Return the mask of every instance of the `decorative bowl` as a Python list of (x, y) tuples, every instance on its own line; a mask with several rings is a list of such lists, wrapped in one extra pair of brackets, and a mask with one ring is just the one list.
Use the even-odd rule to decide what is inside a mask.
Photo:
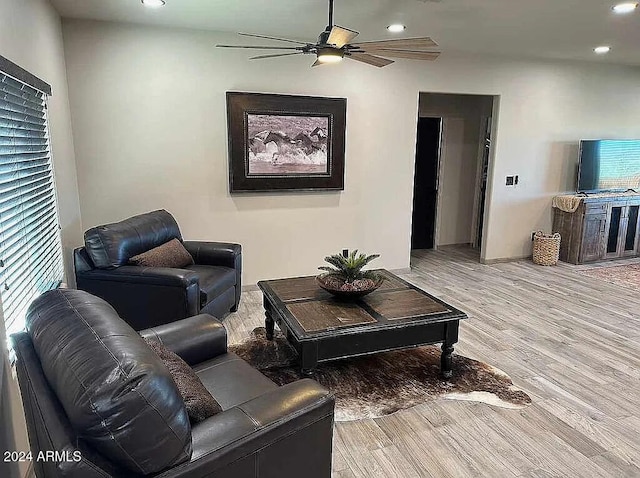
[(345, 299), (357, 299), (363, 297), (379, 288), (385, 280), (381, 275), (374, 279), (360, 279), (355, 281), (351, 284), (351, 288), (344, 288), (345, 284), (343, 280), (330, 273), (316, 276), (316, 281), (321, 288), (338, 298)]

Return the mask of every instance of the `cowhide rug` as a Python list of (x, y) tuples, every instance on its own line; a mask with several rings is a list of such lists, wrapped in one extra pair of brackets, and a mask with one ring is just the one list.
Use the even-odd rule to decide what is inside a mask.
[[(453, 355), (454, 377), (446, 381), (439, 376), (440, 364), (440, 347), (433, 345), (323, 363), (318, 366), (314, 378), (334, 393), (336, 398), (335, 421), (347, 421), (380, 417), (436, 399), (445, 399), (478, 401), (505, 408), (521, 409), (531, 403), (530, 397), (523, 391), (514, 386), (508, 375), (489, 365), (457, 354)], [(297, 354), (282, 334), (277, 333), (274, 341), (267, 341), (264, 327), (258, 327), (243, 342), (229, 346), (229, 350), (237, 354), (280, 386), (302, 378), (299, 370)]]

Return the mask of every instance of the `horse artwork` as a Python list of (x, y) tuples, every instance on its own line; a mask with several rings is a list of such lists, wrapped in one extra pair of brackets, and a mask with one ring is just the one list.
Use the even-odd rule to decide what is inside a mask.
[(247, 127), (248, 175), (261, 175), (328, 174), (327, 133), (329, 126), (329, 116), (311, 116), (268, 114), (247, 114)]
[(237, 92), (227, 92), (227, 106), (229, 141), (229, 189), (231, 193), (285, 191), (338, 191), (344, 189), (344, 173), (347, 100), (343, 98), (334, 98)]

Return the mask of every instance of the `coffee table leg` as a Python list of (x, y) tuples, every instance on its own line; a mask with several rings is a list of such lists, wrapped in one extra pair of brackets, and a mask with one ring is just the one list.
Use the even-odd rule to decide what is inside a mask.
[(265, 312), (265, 319), (266, 337), (269, 341), (274, 339), (274, 321), (271, 313), (268, 309)]
[(300, 358), (301, 368), (301, 374), (305, 377), (313, 377), (316, 368), (318, 364), (318, 358), (317, 343), (311, 343), (309, 344), (303, 345)]
[(443, 378), (447, 379), (452, 377), (452, 354), (454, 350), (453, 343), (444, 342), (442, 345), (441, 362), (441, 374)]

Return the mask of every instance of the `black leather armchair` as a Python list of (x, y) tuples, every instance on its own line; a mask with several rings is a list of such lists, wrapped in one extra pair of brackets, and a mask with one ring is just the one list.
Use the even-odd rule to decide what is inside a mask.
[(209, 315), (200, 315), (143, 331), (142, 335), (162, 342), (192, 366), (206, 387), (223, 408), (223, 412), (194, 425), (189, 423), (184, 406), (164, 366), (134, 330), (118, 317), (115, 311), (102, 300), (83, 291), (55, 290), (44, 294), (33, 303), (27, 315), (27, 331), (12, 336), (17, 359), (16, 366), (27, 423), (30, 446), (34, 457), (41, 452), (57, 452), (54, 459), (33, 460), (37, 478), (77, 477), (82, 478), (126, 477), (295, 478), (325, 478), (330, 477), (334, 406), (334, 399), (324, 388), (312, 380), (304, 379), (279, 387), (234, 354), (227, 352), (225, 328)]
[[(207, 313), (222, 319), (230, 312), (237, 310), (241, 292), (242, 250), (239, 244), (215, 242), (183, 241), (177, 222), (166, 210), (159, 210), (127, 219), (118, 223), (98, 226), (85, 232), (85, 246), (75, 250), (74, 263), (77, 287), (105, 299), (115, 308), (121, 317), (137, 330), (203, 313)], [(130, 258), (175, 238), (179, 239), (194, 259), (195, 264), (182, 269), (142, 267), (127, 265)]]

